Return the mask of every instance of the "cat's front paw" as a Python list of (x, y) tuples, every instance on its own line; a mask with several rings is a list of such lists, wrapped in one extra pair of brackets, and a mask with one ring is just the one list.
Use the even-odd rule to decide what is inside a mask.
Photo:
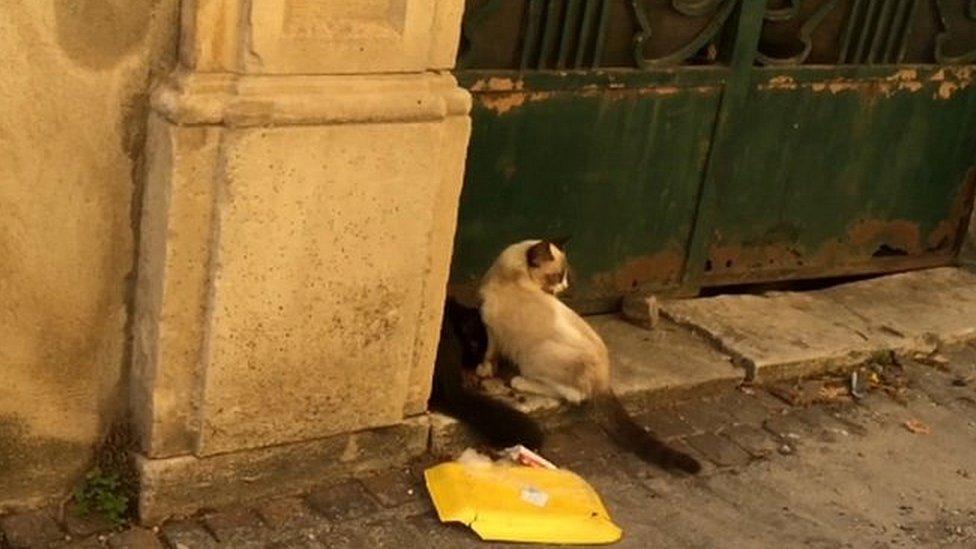
[(476, 367), (475, 372), (478, 377), (482, 378), (486, 378), (493, 377), (495, 373), (495, 365), (491, 362), (486, 361), (481, 363)]

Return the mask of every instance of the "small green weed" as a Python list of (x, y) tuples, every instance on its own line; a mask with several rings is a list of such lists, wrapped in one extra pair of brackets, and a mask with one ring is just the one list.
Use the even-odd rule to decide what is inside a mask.
[(123, 485), (117, 473), (104, 473), (100, 468), (96, 467), (85, 476), (84, 483), (75, 490), (74, 497), (76, 511), (80, 514), (98, 513), (117, 525), (125, 521), (129, 501), (129, 497), (123, 494)]

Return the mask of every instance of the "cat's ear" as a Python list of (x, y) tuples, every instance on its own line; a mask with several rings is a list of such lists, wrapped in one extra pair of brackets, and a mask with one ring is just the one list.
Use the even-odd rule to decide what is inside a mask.
[(544, 240), (537, 243), (528, 248), (526, 255), (527, 262), (530, 267), (536, 268), (540, 267), (543, 263), (549, 262), (555, 259), (550, 248), (550, 242)]
[(564, 251), (566, 245), (571, 238), (572, 237), (568, 235), (548, 240), (557, 248)]

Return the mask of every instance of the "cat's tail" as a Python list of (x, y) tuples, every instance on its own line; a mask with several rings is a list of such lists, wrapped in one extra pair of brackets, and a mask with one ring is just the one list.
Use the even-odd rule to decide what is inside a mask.
[(596, 393), (592, 399), (591, 408), (597, 422), (615, 442), (625, 449), (632, 452), (645, 461), (666, 469), (677, 469), (692, 474), (698, 473), (701, 469), (701, 464), (692, 456), (672, 448), (648, 432), (631, 417), (612, 390), (606, 389)]
[(544, 442), (544, 433), (538, 423), (526, 414), (502, 402), (482, 393), (462, 387), (453, 387), (453, 391), (437, 402), (437, 409), (455, 418), (468, 425), (492, 446), (498, 448), (505, 448), (520, 444), (529, 448), (538, 450)]

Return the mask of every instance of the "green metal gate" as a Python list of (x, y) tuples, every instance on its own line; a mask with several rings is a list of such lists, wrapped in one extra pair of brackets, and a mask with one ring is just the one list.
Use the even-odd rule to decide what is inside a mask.
[(611, 309), (623, 294), (635, 289), (690, 294), (705, 286), (893, 271), (951, 263), (962, 240), (976, 182), (976, 1), (962, 0), (468, 0), (457, 77), (474, 94), (473, 127), (452, 269), (452, 292), (465, 295), (504, 244), (532, 235), (573, 235), (574, 305), (587, 312)]

